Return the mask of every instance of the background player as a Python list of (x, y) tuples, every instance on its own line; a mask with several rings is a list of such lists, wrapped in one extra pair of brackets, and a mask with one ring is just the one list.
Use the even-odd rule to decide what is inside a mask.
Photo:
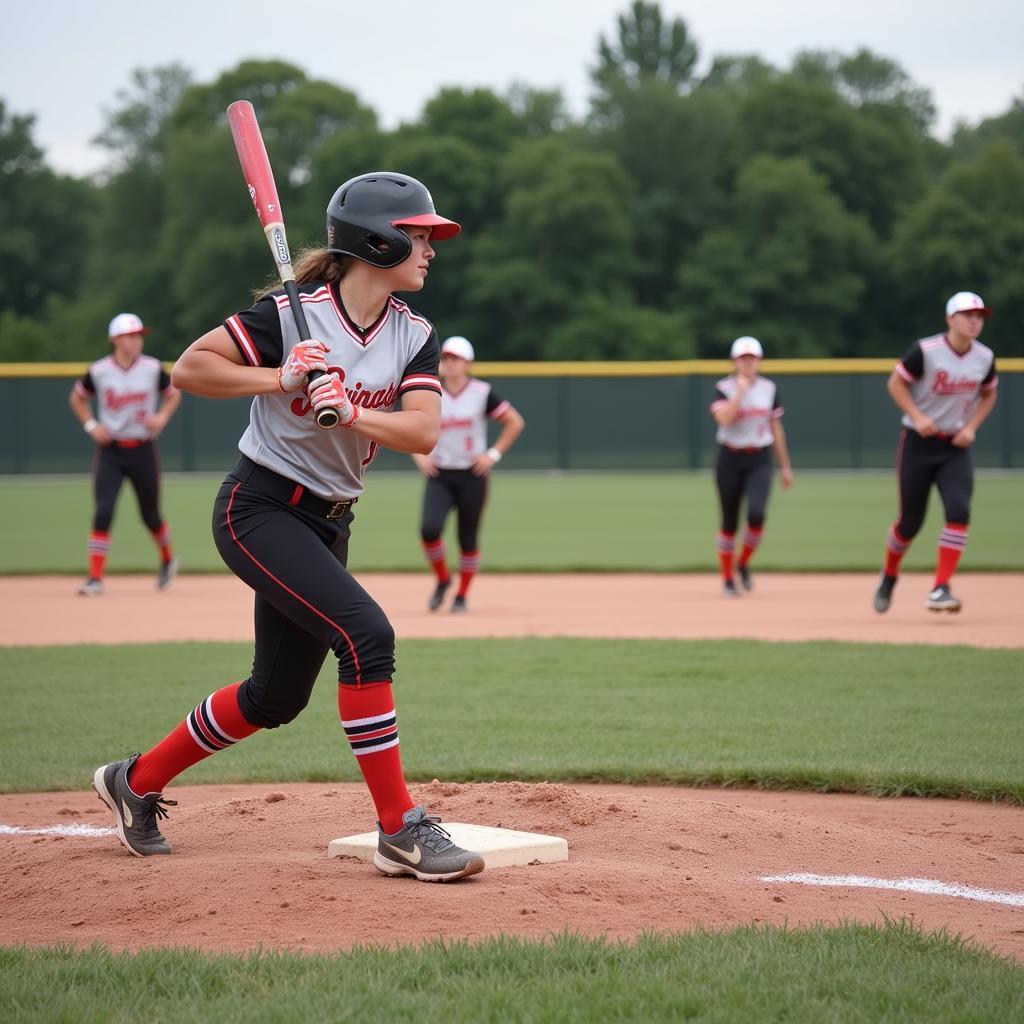
[[(156, 585), (162, 589), (169, 585), (179, 565), (172, 551), (169, 528), (161, 516), (159, 498), (160, 474), (156, 440), (180, 405), (181, 397), (158, 360), (142, 353), (145, 335), (150, 332), (136, 314), (122, 312), (112, 319), (107, 330), (113, 352), (94, 363), (72, 389), (68, 400), (75, 415), (98, 448), (93, 471), (95, 513), (88, 542), (89, 574), (77, 592), (84, 596), (101, 595), (114, 511), (122, 482), (127, 478), (134, 488), (141, 518), (152, 535), (161, 555)], [(95, 397), (98, 412), (94, 419), (91, 403)]]
[(725, 595), (733, 598), (739, 596), (733, 573), (735, 542), (742, 498), (747, 497), (747, 522), (736, 570), (745, 589), (753, 590), (749, 563), (762, 538), (772, 474), (771, 452), (773, 447), (779, 463), (783, 489), (790, 488), (793, 476), (784, 429), (781, 423), (783, 411), (776, 384), (758, 373), (764, 351), (757, 338), (742, 336), (733, 342), (730, 353), (735, 372), (717, 382), (715, 399), (710, 408), (718, 427), (716, 434), (719, 450), (716, 466), (716, 479), (721, 515), (717, 546)]
[[(478, 535), (487, 495), (489, 473), (514, 443), (524, 428), (524, 419), (509, 402), (500, 398), (488, 383), (469, 376), (475, 355), (472, 344), (466, 338), (455, 336), (447, 339), (441, 347), (440, 370), (442, 385), (441, 431), (437, 445), (429, 455), (413, 454), (413, 460), (427, 479), (421, 515), (421, 539), (424, 551), (438, 581), (428, 605), (431, 611), (439, 608), (451, 583), (443, 537), (445, 521), (452, 508), (456, 508), (459, 545), (459, 586), (451, 607), (451, 612), (465, 612), (468, 590), (479, 565)], [(487, 446), (487, 418), (501, 423), (503, 429), (492, 447)]]
[(993, 351), (977, 340), (991, 311), (975, 292), (957, 292), (946, 304), (947, 332), (916, 341), (896, 365), (887, 382), (888, 392), (903, 415), (897, 455), (897, 471), (900, 499), (900, 516), (890, 529), (883, 573), (873, 599), (874, 609), (881, 614), (889, 609), (903, 556), (924, 522), (931, 485), (936, 484), (944, 505), (945, 525), (940, 534), (934, 583), (925, 607), (934, 611), (959, 612), (963, 603), (952, 594), (949, 584), (967, 540), (974, 472), (970, 450), (979, 428), (995, 407), (998, 380)]
[[(459, 225), (436, 214), (429, 192), (418, 180), (389, 171), (351, 178), (336, 191), (327, 208), (327, 247), (303, 252), (293, 267), (313, 340), (300, 342), (285, 294), (270, 292), (193, 343), (175, 365), (175, 383), (206, 398), (254, 395), (249, 424), (239, 443), (242, 459), (224, 482), (214, 508), (214, 539), (228, 567), (255, 591), (255, 653), (249, 677), (218, 689), (199, 704), (177, 728), (146, 753), (99, 767), (93, 779), (98, 794), (114, 813), (119, 839), (137, 856), (172, 852), (156, 823), (165, 813), (162, 789), (187, 767), (263, 729), (288, 724), (304, 709), (328, 650), (338, 656), (338, 714), (377, 811), (379, 841), (374, 863), (383, 873), (440, 881), (472, 875), (485, 867), (480, 855), (458, 848), (423, 806), (414, 806), (402, 771), (392, 681), (395, 664), (395, 635), (387, 616), (346, 569), (352, 506), (363, 490), (362, 475), (381, 444), (406, 453), (431, 451), (440, 425), (439, 345), (432, 325), (391, 294), (422, 289), (436, 242), (458, 235)], [(323, 407), (337, 408), (341, 426), (331, 431), (318, 428), (313, 417)], [(310, 385), (310, 370), (323, 373)]]

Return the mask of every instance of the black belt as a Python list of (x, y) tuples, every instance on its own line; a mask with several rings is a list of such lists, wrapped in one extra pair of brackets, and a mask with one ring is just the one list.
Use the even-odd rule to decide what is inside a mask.
[(336, 521), (346, 515), (358, 498), (332, 502), (310, 492), (305, 486), (272, 471), (243, 456), (232, 474), (243, 481), (252, 483), (273, 497), (323, 518)]
[(762, 446), (756, 446), (738, 447), (727, 444), (721, 446), (730, 452), (736, 453), (751, 454), (767, 451), (772, 445)]

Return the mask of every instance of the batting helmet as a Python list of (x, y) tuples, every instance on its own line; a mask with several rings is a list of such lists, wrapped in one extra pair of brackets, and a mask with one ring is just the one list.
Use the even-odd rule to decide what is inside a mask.
[(327, 250), (334, 253), (351, 255), (378, 268), (390, 268), (398, 265), (410, 255), (412, 244), (403, 226), (429, 226), (432, 230), (431, 241), (440, 241), (456, 236), (461, 230), (460, 224), (437, 215), (428, 189), (416, 179), (396, 172), (373, 172), (354, 177), (339, 187), (327, 207)]

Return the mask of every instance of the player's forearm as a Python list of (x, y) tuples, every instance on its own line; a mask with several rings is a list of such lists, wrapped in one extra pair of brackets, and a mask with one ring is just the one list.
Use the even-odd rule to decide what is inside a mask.
[(208, 398), (228, 398), (254, 396), (264, 394), (280, 393), (277, 367), (253, 367), (235, 363), (219, 354), (208, 350), (190, 348), (179, 358), (171, 373), (172, 382), (177, 389)]
[(76, 392), (72, 391), (69, 395), (69, 406), (76, 417), (83, 426), (93, 418), (92, 410), (89, 402)]
[(525, 424), (524, 418), (514, 409), (510, 409), (502, 419), (503, 427), (493, 446), (503, 455), (510, 449), (523, 431)]
[(412, 455), (428, 455), (436, 446), (440, 431), (440, 415), (420, 410), (403, 410), (391, 413), (361, 408), (359, 417), (351, 430), (364, 436), (391, 450)]
[(181, 404), (181, 392), (176, 388), (165, 394), (161, 403), (160, 412), (166, 423), (171, 419)]
[(896, 407), (913, 419), (921, 415), (920, 411), (912, 399), (909, 388), (905, 381), (895, 371), (890, 375), (887, 385), (887, 390)]
[(787, 470), (791, 469), (791, 465), (787, 442), (784, 429), (778, 421), (773, 421), (771, 427), (776, 457), (781, 468)]

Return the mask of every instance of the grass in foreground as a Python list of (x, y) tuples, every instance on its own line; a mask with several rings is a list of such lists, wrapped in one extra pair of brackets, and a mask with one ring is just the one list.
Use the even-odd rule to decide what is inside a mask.
[(0, 1010), (8, 1024), (139, 1020), (245, 1022), (379, 1020), (482, 1022), (683, 1020), (734, 1024), (852, 1022), (1012, 1021), (1024, 1018), (1024, 972), (1018, 966), (943, 934), (927, 936), (902, 922), (878, 928), (861, 925), (800, 930), (753, 925), (716, 933), (702, 930), (675, 936), (646, 935), (629, 945), (565, 935), (538, 943), (503, 937), (473, 945), (463, 942), (429, 944), (420, 950), (367, 948), (322, 957), (280, 953), (210, 957), (199, 952), (158, 950), (120, 957), (98, 946), (89, 950), (0, 948)]
[[(739, 641), (635, 641), (572, 639), (402, 640), (396, 689), (403, 757), (409, 779), (613, 781), (850, 791), (884, 795), (961, 796), (1024, 802), (1024, 654), (1018, 651), (945, 647)], [(97, 764), (149, 747), (177, 724), (210, 692), (248, 672), (252, 650), (242, 644), (181, 644), (114, 647), (8, 648), (3, 653), (0, 682), (6, 709), (0, 727), (0, 790), (11, 792), (84, 788)], [(322, 673), (309, 708), (289, 727), (263, 732), (187, 771), (181, 782), (308, 781), (357, 780), (358, 774), (337, 722), (336, 683), (331, 658)]]
[[(717, 565), (714, 544), (718, 513), (712, 473), (708, 471), (671, 473), (495, 473), (481, 540), (486, 571), (714, 571)], [(765, 541), (757, 557), (758, 570), (815, 571), (878, 571), (888, 530), (897, 512), (896, 484), (892, 473), (866, 471), (845, 473), (802, 472), (789, 492), (777, 490), (772, 497)], [(89, 476), (74, 477), (0, 477), (0, 502), (8, 529), (0, 532), (0, 573), (84, 573), (92, 502)], [(416, 472), (371, 472), (357, 510), (349, 562), (354, 571), (426, 571), (417, 531), (424, 483)], [(963, 561), (964, 570), (1024, 570), (1024, 546), (1019, 544), (1019, 510), (1024, 504), (1024, 473), (979, 474), (973, 501), (971, 539)], [(224, 566), (211, 541), (210, 523), (213, 501), (224, 475), (179, 474), (164, 478), (164, 510), (185, 572), (224, 572)], [(122, 491), (112, 535), (110, 572), (156, 572), (155, 545), (140, 523), (129, 487)], [(928, 520), (904, 562), (907, 571), (933, 568), (942, 504), (933, 495)], [(449, 552), (458, 548), (450, 523)]]

